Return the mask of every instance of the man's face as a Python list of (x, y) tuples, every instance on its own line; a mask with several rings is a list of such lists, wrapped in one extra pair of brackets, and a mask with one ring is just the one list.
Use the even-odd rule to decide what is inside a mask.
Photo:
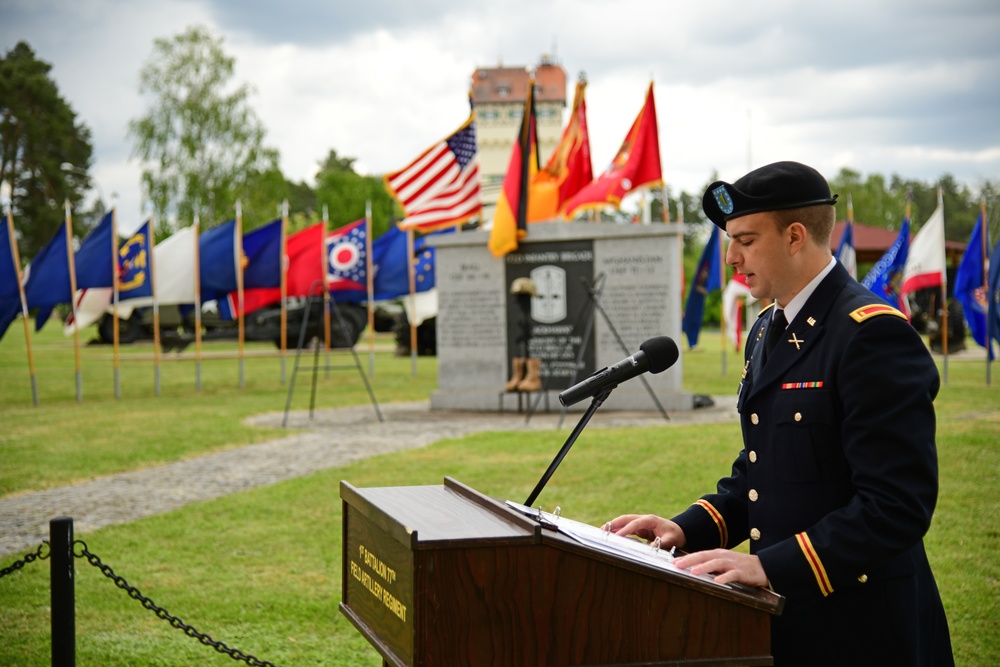
[(771, 213), (763, 212), (735, 218), (727, 223), (727, 233), (730, 238), (725, 261), (746, 277), (752, 295), (759, 299), (765, 298), (777, 300), (783, 307), (788, 301), (782, 299), (783, 291), (788, 289), (787, 276), (789, 269), (789, 244), (785, 234), (780, 233)]

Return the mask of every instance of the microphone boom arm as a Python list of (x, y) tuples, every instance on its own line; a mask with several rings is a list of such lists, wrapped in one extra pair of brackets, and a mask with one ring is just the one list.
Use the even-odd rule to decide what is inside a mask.
[(616, 384), (605, 388), (594, 396), (589, 406), (564, 444), (524, 503), (526, 507), (531, 507), (546, 484), (580, 435), (595, 412), (600, 407), (610, 394), (618, 385)]

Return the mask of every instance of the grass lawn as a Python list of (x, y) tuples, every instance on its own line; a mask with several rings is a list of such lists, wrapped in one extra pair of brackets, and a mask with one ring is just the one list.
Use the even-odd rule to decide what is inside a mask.
[[(374, 458), (267, 487), (262, 487), (127, 524), (78, 535), (101, 559), (159, 605), (215, 639), (277, 665), (380, 666), (380, 657), (337, 610), (341, 582), (340, 479), (359, 487), (439, 484), (447, 474), (491, 496), (524, 499), (564, 440), (565, 432), (486, 433)], [(248, 357), (246, 388), (238, 389), (237, 362), (232, 358), (205, 361), (203, 392), (194, 392), (194, 363), (176, 359), (163, 362), (163, 392), (155, 398), (148, 345), (122, 353), (122, 399), (113, 398), (110, 352), (105, 346), (84, 348), (84, 402), (75, 402), (72, 345), (57, 332), (43, 331), (35, 344), (41, 406), (32, 407), (19, 321), (0, 342), (0, 495), (22, 493), (271, 438), (284, 432), (242, 426), (242, 417), (266, 411), (282, 411), (286, 395), (277, 358)], [(949, 617), (957, 662), (962, 666), (1000, 664), (1000, 495), (994, 491), (1000, 471), (1000, 376), (987, 388), (982, 361), (949, 361), (949, 381), (937, 399), (941, 489), (936, 515), (926, 542)], [(596, 524), (625, 511), (675, 512), (712, 487), (740, 448), (738, 425), (720, 424), (585, 431), (539, 498), (541, 506), (560, 505), (565, 516)], [(83, 559), (76, 560), (77, 660), (80, 665), (227, 665), (233, 660), (183, 635), (140, 606)], [(0, 580), (0, 665), (49, 665), (48, 564), (36, 562)], [(422, 357), (413, 376), (410, 361), (377, 351), (373, 387), (380, 401), (423, 400), (436, 385), (436, 360)], [(729, 350), (723, 375), (718, 334), (705, 332), (701, 350), (684, 354), (685, 390), (717, 395), (734, 392), (741, 368), (740, 357)], [(319, 407), (368, 402), (356, 370), (339, 370), (319, 379)], [(293, 408), (308, 407), (309, 383), (300, 377)], [(211, 353), (231, 352), (234, 346), (215, 343)], [(358, 350), (367, 371), (367, 347)], [(0, 559), (5, 568), (16, 556)]]

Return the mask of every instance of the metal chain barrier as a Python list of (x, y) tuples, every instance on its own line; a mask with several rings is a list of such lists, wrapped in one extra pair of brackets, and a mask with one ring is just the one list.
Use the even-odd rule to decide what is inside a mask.
[(75, 540), (73, 554), (77, 558), (85, 558), (92, 565), (96, 567), (107, 577), (113, 581), (117, 587), (127, 592), (130, 597), (140, 602), (142, 606), (156, 614), (159, 618), (168, 622), (173, 627), (182, 631), (188, 636), (196, 639), (204, 645), (213, 647), (217, 652), (225, 654), (236, 660), (245, 662), (253, 667), (278, 667), (271, 662), (262, 660), (233, 648), (228, 647), (225, 643), (220, 642), (188, 625), (178, 618), (170, 614), (128, 583), (124, 578), (114, 573), (113, 569), (102, 562), (98, 556), (89, 551), (85, 542), (81, 540)]
[(43, 553), (43, 549), (49, 544), (46, 540), (37, 547), (36, 551), (26, 554), (23, 559), (16, 561), (9, 566), (0, 570), (0, 579), (20, 569), (36, 560), (44, 560), (48, 557), (48, 553)]

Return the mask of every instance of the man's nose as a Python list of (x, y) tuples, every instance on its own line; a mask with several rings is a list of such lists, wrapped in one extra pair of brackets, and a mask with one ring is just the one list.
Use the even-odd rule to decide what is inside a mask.
[(725, 260), (726, 264), (732, 266), (736, 266), (738, 259), (738, 254), (735, 249), (733, 243), (728, 243), (725, 253)]

